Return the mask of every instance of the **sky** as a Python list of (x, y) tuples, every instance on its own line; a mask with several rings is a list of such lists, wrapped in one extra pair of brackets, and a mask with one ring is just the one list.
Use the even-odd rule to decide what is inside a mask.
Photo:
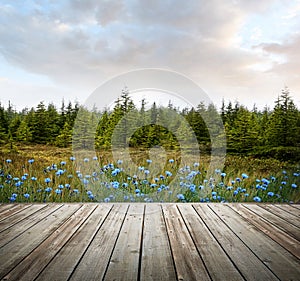
[(52, 102), (59, 107), (62, 100), (83, 103), (93, 91), (103, 83), (114, 77), (132, 70), (147, 68), (156, 68), (174, 71), (183, 74), (201, 87), (215, 104), (220, 105), (222, 100), (242, 103), (251, 109), (255, 103), (259, 109), (267, 105), (272, 108), (276, 99), (286, 85), (296, 105), (300, 108), (300, 0), (230, 0), (226, 1), (220, 0), (167, 0), (163, 1), (153, 0), (63, 0), (59, 1), (49, 0), (34, 1), (18, 0), (12, 1), (0, 0), (0, 101), (2, 105), (7, 106), (9, 99), (16, 110), (34, 107), (41, 101), (47, 103)]

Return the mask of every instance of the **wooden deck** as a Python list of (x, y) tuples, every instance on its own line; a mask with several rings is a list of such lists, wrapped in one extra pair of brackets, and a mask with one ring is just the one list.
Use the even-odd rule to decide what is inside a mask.
[(6, 280), (163, 280), (300, 280), (300, 205), (227, 204), (90, 204), (0, 204), (0, 279)]

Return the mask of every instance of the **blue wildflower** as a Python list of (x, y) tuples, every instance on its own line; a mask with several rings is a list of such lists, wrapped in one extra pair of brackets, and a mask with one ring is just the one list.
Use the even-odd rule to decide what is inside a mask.
[(104, 202), (108, 203), (109, 201), (110, 203), (110, 198), (108, 197), (107, 196), (104, 200)]
[(170, 164), (174, 163), (174, 159), (169, 159), (169, 163), (172, 163)]
[(59, 189), (63, 189), (64, 187), (65, 186), (61, 184), (59, 185), (58, 186)]
[(71, 156), (70, 159), (70, 161), (75, 161), (77, 159), (73, 156)]
[(6, 159), (6, 163), (11, 163), (13, 161), (10, 159)]
[(51, 192), (52, 190), (52, 188), (51, 187), (47, 187), (45, 190), (45, 192)]
[(217, 194), (218, 193), (214, 191), (210, 194), (212, 194), (212, 196), (216, 196)]
[(59, 189), (56, 189), (55, 192), (58, 196), (59, 195), (63, 192)]
[(33, 176), (34, 177), (31, 177), (32, 182), (33, 181), (36, 181), (37, 179), (37, 178)]
[(117, 160), (117, 164), (120, 165), (123, 163), (123, 160), (119, 160), (121, 159)]
[(144, 172), (146, 175), (150, 174), (150, 171), (147, 169), (145, 169)]
[(167, 177), (171, 177), (172, 175), (173, 174), (169, 171), (165, 171), (165, 173)]
[(25, 192), (24, 196), (27, 200), (30, 196), (30, 194), (26, 193)]
[(235, 196), (240, 192), (237, 190), (235, 190), (233, 193), (234, 197)]
[(63, 166), (66, 165), (66, 161), (62, 161), (59, 163)]
[(224, 173), (223, 171), (220, 175), (221, 177), (225, 177), (226, 175), (225, 171)]
[(295, 189), (296, 187), (297, 189), (297, 185), (294, 183), (290, 185), (292, 186), (291, 187)]
[(267, 194), (269, 197), (273, 197), (274, 196), (274, 192), (268, 192)]
[(51, 181), (52, 180), (48, 177), (49, 178), (45, 178), (45, 183), (50, 183)]
[(59, 176), (62, 175), (64, 172), (64, 170), (60, 169), (55, 173), (58, 177)]
[(140, 193), (140, 189), (135, 189), (135, 193)]
[(183, 194), (178, 194), (177, 197), (179, 200), (184, 200), (185, 198)]
[(252, 199), (256, 202), (261, 202), (261, 198), (257, 196), (256, 196)]
[(29, 159), (28, 162), (29, 164), (33, 164), (34, 163), (34, 159)]
[(83, 162), (84, 161), (85, 162), (89, 162), (89, 158), (84, 158)]
[(94, 161), (98, 160), (98, 158), (99, 157), (95, 156), (93, 158)]
[(248, 175), (244, 173), (243, 172), (242, 177), (243, 179), (247, 179), (248, 177)]

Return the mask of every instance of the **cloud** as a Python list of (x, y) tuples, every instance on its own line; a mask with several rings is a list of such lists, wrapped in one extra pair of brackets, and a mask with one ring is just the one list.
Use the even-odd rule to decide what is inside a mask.
[[(71, 88), (89, 91), (111, 76), (137, 68), (151, 67), (166, 68), (181, 72), (216, 92), (229, 96), (235, 91), (237, 97), (245, 88), (266, 89), (263, 85), (264, 81), (270, 82), (275, 77), (295, 74), (300, 62), (296, 47), (299, 41), (296, 37), (288, 42), (281, 42), (274, 45), (263, 41), (263, 35), (256, 39), (261, 40), (261, 44), (255, 48), (242, 48), (239, 39), (238, 33), (252, 14), (267, 13), (276, 0), (254, 1), (239, 0), (231, 1), (188, 1), (175, 0), (157, 1), (113, 0), (109, 1), (87, 0), (72, 0), (68, 1), (32, 1), (30, 6), (20, 1), (0, 5), (1, 16), (0, 21), (0, 52), (9, 63), (32, 73), (45, 75), (58, 85)], [(271, 58), (272, 53), (288, 58), (285, 64), (277, 64)], [(252, 65), (272, 65), (268, 72), (256, 70)], [(295, 80), (293, 85), (300, 90), (300, 86)], [(277, 82), (272, 84), (278, 86)]]

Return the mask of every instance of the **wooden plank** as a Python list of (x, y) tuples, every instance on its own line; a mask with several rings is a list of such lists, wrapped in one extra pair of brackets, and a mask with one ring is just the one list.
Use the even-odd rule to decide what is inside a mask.
[[(183, 204), (185, 203), (177, 205), (198, 250), (204, 262), (212, 280), (245, 280), (242, 276), (213, 236), (208, 229), (194, 209), (191, 204)], [(216, 265), (218, 266), (218, 270), (216, 270)]]
[[(68, 280), (73, 270), (79, 261), (89, 245), (105, 219), (112, 205), (93, 205), (91, 209), (93, 212), (89, 216), (85, 215), (86, 219), (81, 225), (80, 228), (72, 226), (73, 225), (66, 226), (66, 231), (70, 232), (69, 237), (71, 233), (69, 230), (71, 228), (73, 233), (75, 233), (71, 238), (66, 244), (62, 246), (57, 245), (57, 249), (54, 251), (57, 252), (61, 246), (61, 249), (59, 252), (44, 269), (40, 275), (35, 280), (57, 280)], [(40, 256), (43, 260), (44, 264), (51, 259), (53, 255), (46, 255), (46, 258), (41, 252)], [(56, 237), (55, 239), (63, 240), (61, 239), (68, 240), (61, 237)], [(62, 229), (60, 234), (64, 234), (65, 229)], [(16, 278), (15, 280), (27, 280), (25, 279), (20, 279)], [(35, 267), (40, 266), (39, 264), (36, 264)]]
[(142, 230), (143, 224), (144, 208), (144, 204), (132, 204), (130, 206), (123, 225), (115, 247), (105, 275), (103, 280), (137, 280), (139, 272), (139, 259), (141, 248)]
[(263, 208), (260, 207), (256, 204), (242, 204), (246, 207), (252, 211), (256, 214), (262, 217), (279, 228), (286, 232), (297, 240), (300, 241), (300, 233), (299, 228), (293, 225), (281, 218), (277, 216)]
[(64, 206), (42, 220), (37, 224), (32, 227), (10, 242), (1, 248), (2, 253), (6, 254), (0, 256), (0, 279), (7, 274), (23, 259), (31, 252), (50, 235), (71, 216), (75, 212), (83, 205), (77, 204), (64, 205)]
[(53, 212), (62, 206), (62, 204), (50, 204), (43, 208), (41, 209), (37, 212), (9, 228), (8, 228), (2, 232), (1, 231), (0, 240), (0, 248), (17, 237), (23, 233), (28, 229)]
[(163, 212), (166, 224), (171, 247), (176, 269), (177, 275), (177, 280), (211, 280), (209, 275), (193, 241), (187, 228), (175, 204), (169, 204), (167, 205), (163, 205)]
[(143, 238), (142, 259), (141, 266), (141, 273), (140, 280), (150, 281), (161, 280), (176, 280), (176, 274), (173, 261), (169, 242), (161, 207), (159, 204), (147, 204), (145, 211), (144, 225)]
[(32, 205), (27, 208), (25, 208), (15, 214), (14, 215), (0, 221), (0, 232), (1, 232), (11, 227), (15, 224), (30, 216), (39, 210), (40, 210), (46, 206), (48, 205), (44, 204), (35, 204), (33, 205)]
[(4, 208), (0, 213), (0, 221), (6, 219), (11, 216), (12, 216), (18, 212), (19, 212), (31, 206), (30, 204), (8, 204), (4, 206), (8, 208)]
[(281, 229), (270, 223), (262, 217), (259, 216), (252, 212), (248, 209), (243, 206), (243, 205), (233, 203), (235, 204), (228, 204), (228, 206), (242, 216), (252, 224), (282, 246), (299, 259), (300, 259), (300, 248), (299, 241), (290, 236), (285, 232), (281, 230)]
[(295, 208), (300, 209), (300, 204), (291, 204), (289, 205)]
[[(193, 204), (195, 209), (215, 238), (227, 254), (238, 269), (239, 271), (246, 280), (279, 280), (261, 261), (235, 234), (232, 230), (228, 228), (220, 218), (209, 208), (207, 204)], [(236, 215), (233, 215), (233, 219), (237, 220), (240, 218)], [(221, 205), (222, 209), (226, 206)]]
[(300, 219), (300, 209), (295, 208), (289, 204), (277, 204), (273, 205), (276, 206), (276, 207), (289, 213), (290, 214), (295, 216), (299, 218), (297, 219)]
[(286, 212), (281, 209), (276, 207), (276, 206), (269, 204), (260, 204), (259, 206), (267, 210), (277, 216), (282, 218), (283, 219), (288, 222), (299, 228), (300, 228), (300, 219)]
[(210, 205), (213, 210), (230, 228), (259, 258), (280, 280), (297, 280), (300, 275), (300, 264), (298, 259), (266, 235), (240, 216), (237, 215), (237, 213), (227, 206), (215, 204)]
[(103, 278), (115, 245), (120, 232), (120, 230), (125, 219), (128, 208), (128, 205), (124, 204), (120, 204), (113, 207), (111, 211), (101, 227), (78, 264), (75, 268), (69, 280), (77, 281), (86, 280), (92, 281), (93, 280), (102, 280)]

